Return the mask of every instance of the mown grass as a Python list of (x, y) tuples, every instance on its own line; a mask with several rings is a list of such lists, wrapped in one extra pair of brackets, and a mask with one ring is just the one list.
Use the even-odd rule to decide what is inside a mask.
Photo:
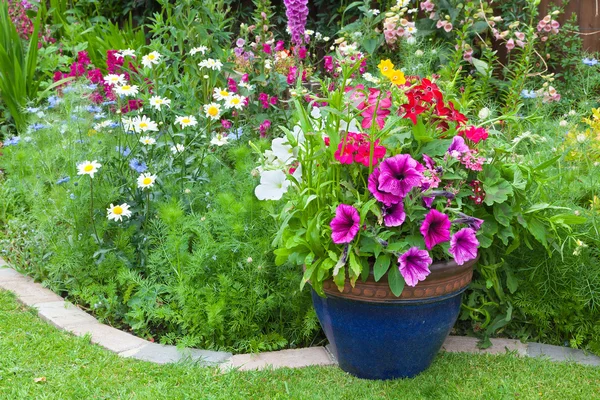
[(413, 379), (389, 381), (367, 381), (354, 378), (335, 367), (313, 367), (301, 369), (284, 369), (273, 371), (221, 373), (217, 368), (203, 368), (191, 363), (161, 366), (135, 360), (125, 359), (88, 342), (87, 338), (78, 338), (57, 330), (39, 319), (33, 311), (18, 304), (9, 292), (0, 291), (0, 399), (446, 399), (587, 399), (600, 398), (600, 368), (517, 357), (511, 354), (497, 356), (441, 353), (430, 369)]

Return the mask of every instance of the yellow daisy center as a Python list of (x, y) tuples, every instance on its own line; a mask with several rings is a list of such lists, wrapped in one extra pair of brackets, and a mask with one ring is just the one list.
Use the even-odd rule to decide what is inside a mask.
[(139, 125), (140, 128), (144, 128), (148, 127), (148, 124), (144, 122), (141, 122)]
[(214, 116), (218, 115), (218, 111), (217, 107), (211, 106), (210, 108), (209, 106), (208, 113), (209, 115)]
[(239, 105), (240, 100), (237, 98), (233, 98), (232, 101), (232, 103), (237, 105), (238, 103)]
[(113, 77), (110, 79), (114, 82), (120, 81), (119, 80), (119, 78), (117, 77)]
[(126, 91), (131, 89), (131, 86), (127, 85), (123, 85), (121, 89), (123, 90), (127, 90)]
[(187, 124), (191, 122), (189, 118), (183, 118), (182, 121), (184, 124)]
[(93, 165), (89, 164), (85, 166), (84, 169), (85, 172), (91, 172), (93, 169), (94, 168)]
[(225, 97), (229, 96), (229, 92), (222, 90), (221, 92), (220, 90), (220, 95)]
[(155, 102), (157, 104), (162, 104), (163, 102), (163, 100), (161, 99), (156, 99)]
[(151, 54), (149, 54), (148, 57), (150, 60), (154, 60), (155, 59), (155, 55)]
[(148, 177), (145, 177), (142, 182), (145, 185), (150, 185), (152, 182), (152, 178)]
[(123, 208), (120, 206), (115, 206), (113, 209), (113, 213), (117, 215), (121, 215), (123, 212)]

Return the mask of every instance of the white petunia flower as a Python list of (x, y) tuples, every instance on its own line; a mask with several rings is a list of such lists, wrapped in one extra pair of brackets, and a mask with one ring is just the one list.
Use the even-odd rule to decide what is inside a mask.
[(219, 87), (213, 89), (213, 97), (214, 99), (219, 101), (228, 99), (231, 95), (231, 94), (228, 90), (221, 88), (217, 88)]
[(130, 96), (134, 96), (139, 93), (138, 86), (134, 85), (123, 85), (121, 86), (116, 86), (114, 90), (119, 95)]
[(228, 137), (220, 133), (218, 133), (211, 139), (210, 144), (218, 146), (222, 146), (228, 143)]
[(255, 195), (260, 200), (280, 200), (290, 185), (290, 181), (286, 179), (286, 176), (284, 172), (280, 170), (274, 170), (270, 171), (263, 171), (261, 174), (260, 184), (255, 189)]
[(284, 164), (290, 164), (295, 161), (294, 148), (288, 143), (286, 138), (276, 138), (272, 140), (272, 147), (271, 145), (273, 155), (281, 162)]
[(217, 103), (211, 103), (209, 104), (203, 106), (203, 107), (206, 117), (211, 118), (214, 120), (218, 120), (220, 118), (221, 112), (221, 106)]
[(150, 188), (153, 186), (157, 176), (149, 173), (142, 173), (137, 179), (138, 188), (147, 189), (145, 188)]
[(157, 141), (153, 138), (149, 136), (143, 136), (145, 137), (141, 137), (139, 141), (143, 144), (146, 145), (154, 145), (156, 142)]
[(157, 123), (148, 118), (148, 117), (144, 115), (142, 116), (136, 116), (133, 120), (133, 128), (136, 133), (150, 131), (158, 131)]
[(162, 57), (158, 52), (154, 51), (150, 53), (149, 54), (142, 57), (142, 64), (143, 66), (148, 68), (152, 66), (153, 64), (156, 65), (158, 64), (161, 57)]
[(170, 148), (171, 152), (174, 154), (182, 153), (185, 149), (185, 147), (181, 144), (176, 144)]
[(109, 85), (113, 86), (120, 85), (124, 85), (126, 82), (125, 75), (123, 74), (118, 74), (120, 75), (114, 74), (109, 74), (105, 76), (104, 76), (103, 80)]
[(116, 206), (111, 203), (107, 211), (107, 219), (117, 221), (122, 221), (122, 217), (130, 217), (132, 213), (129, 209), (129, 204), (125, 203)]
[(377, 84), (380, 82), (380, 79), (375, 77), (370, 73), (366, 72), (367, 73), (364, 73), (362, 77), (367, 81), (372, 83)]
[(197, 125), (197, 121), (195, 117), (190, 115), (191, 116), (178, 116), (175, 121), (175, 124), (179, 123), (182, 129), (189, 126), (193, 126)]
[(189, 53), (190, 55), (194, 55), (198, 53), (201, 53), (203, 56), (208, 50), (209, 49), (205, 46), (200, 46), (198, 47), (192, 48)]
[(163, 105), (170, 107), (171, 100), (167, 98), (163, 98), (159, 96), (152, 96), (149, 101), (150, 105), (156, 109), (156, 110), (160, 110)]
[(93, 178), (95, 173), (96, 173), (101, 166), (96, 160), (92, 161), (91, 162), (87, 160), (83, 162), (78, 164), (77, 163), (78, 175), (90, 175), (91, 178)]

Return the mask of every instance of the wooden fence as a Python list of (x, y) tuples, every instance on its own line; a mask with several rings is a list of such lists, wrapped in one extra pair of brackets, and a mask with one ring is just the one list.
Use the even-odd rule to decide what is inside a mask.
[[(566, 19), (570, 18), (573, 13), (577, 14), (577, 19), (581, 36), (583, 40), (583, 45), (584, 49), (590, 52), (600, 52), (600, 0), (570, 0), (565, 8), (565, 12), (558, 21), (562, 24)], [(562, 0), (541, 0), (540, 9), (540, 16), (542, 17), (546, 15), (549, 5), (554, 4), (560, 4)]]

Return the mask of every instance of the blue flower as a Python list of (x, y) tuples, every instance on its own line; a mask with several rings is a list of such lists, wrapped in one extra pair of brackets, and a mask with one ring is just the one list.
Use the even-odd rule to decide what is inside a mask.
[(69, 197), (70, 197), (70, 199), (74, 200), (76, 197), (72, 192)]
[(117, 122), (112, 122), (109, 124), (109, 128), (115, 128), (119, 127), (119, 123)]
[(132, 169), (139, 173), (143, 173), (144, 172), (147, 170), (147, 166), (145, 162), (140, 162), (140, 161), (136, 159), (132, 159), (129, 164)]
[(65, 183), (69, 182), (70, 178), (69, 176), (65, 176), (65, 177), (59, 179), (59, 180), (55, 183), (59, 185)]
[(234, 130), (233, 130), (228, 133), (227, 138), (232, 140), (236, 140), (240, 139), (243, 134), (243, 130), (242, 128), (238, 128)]
[(37, 131), (41, 129), (45, 128), (45, 125), (40, 123), (35, 123), (29, 126), (33, 131)]
[(67, 87), (63, 89), (63, 93), (70, 93), (75, 91), (75, 88), (72, 86), (67, 86)]
[(26, 110), (29, 113), (37, 113), (40, 109), (41, 108), (27, 107)]
[(598, 64), (598, 60), (597, 60), (594, 58), (583, 58), (582, 60), (583, 64), (590, 66), (594, 66)]
[(116, 101), (103, 101), (105, 102), (100, 103), (104, 106), (108, 105), (112, 105), (116, 104)]
[(86, 107), (86, 110), (91, 113), (98, 113), (102, 111), (102, 108), (99, 106), (94, 105), (90, 105)]
[(120, 153), (125, 157), (129, 156), (131, 153), (131, 149), (128, 147), (122, 148), (124, 147), (118, 146), (116, 146), (116, 151)]
[(86, 87), (91, 90), (93, 90), (97, 89), (98, 85), (96, 84), (88, 84)]
[(48, 99), (48, 104), (49, 102), (48, 108), (51, 109), (55, 107), (62, 102), (62, 99), (61, 99), (56, 96), (50, 96)]
[(19, 144), (20, 138), (21, 137), (15, 136), (14, 137), (7, 139), (3, 143), (5, 147), (6, 147)]
[(522, 98), (531, 99), (536, 98), (537, 96), (537, 94), (532, 90), (523, 89), (520, 94)]
[(76, 139), (78, 140), (75, 140), (75, 143), (81, 144), (86, 143), (82, 140), (80, 139)]
[(72, 121), (79, 121), (84, 120), (83, 118), (79, 117), (76, 115), (72, 115), (71, 118)]

